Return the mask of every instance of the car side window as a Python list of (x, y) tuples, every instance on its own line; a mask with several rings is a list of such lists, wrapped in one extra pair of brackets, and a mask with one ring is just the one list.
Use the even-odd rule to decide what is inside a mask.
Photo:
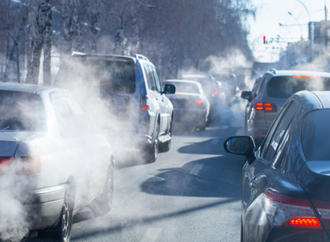
[(76, 127), (77, 129), (81, 129), (81, 131), (88, 130), (90, 130), (93, 126), (89, 118), (84, 111), (78, 102), (73, 98), (69, 96), (68, 95), (65, 99), (66, 102), (71, 110), (73, 114), (73, 117), (77, 126)]
[[(286, 109), (281, 112), (282, 114), (280, 118), (280, 119), (275, 126), (275, 130), (273, 134), (271, 139), (269, 141), (265, 142), (265, 150), (263, 153), (263, 158), (268, 161), (270, 161), (275, 155), (282, 141), (286, 131), (289, 126), (294, 115), (296, 110), (297, 104), (293, 101), (288, 105), (287, 105)], [(269, 133), (270, 135), (273, 133)]]
[(153, 76), (155, 81), (156, 87), (158, 92), (161, 92), (161, 85), (160, 80), (157, 73), (155, 68), (153, 67), (151, 67)]
[(157, 91), (157, 87), (154, 77), (152, 73), (151, 67), (148, 65), (144, 65), (144, 68), (147, 80), (148, 85), (150, 90), (155, 91)]

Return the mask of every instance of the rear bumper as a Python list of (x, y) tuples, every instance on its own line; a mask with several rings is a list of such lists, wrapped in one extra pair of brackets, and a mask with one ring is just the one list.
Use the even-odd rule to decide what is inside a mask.
[(330, 241), (325, 231), (302, 230), (299, 230), (284, 228), (272, 228), (265, 241), (266, 242), (274, 242), (272, 241), (281, 242), (288, 242), (286, 241), (295, 242), (328, 242)]
[(27, 193), (24, 200), (21, 201), (27, 214), (29, 223), (29, 230), (38, 230), (47, 228), (53, 226), (57, 222), (61, 212), (62, 206), (64, 201), (65, 191), (68, 186), (64, 184), (62, 185), (40, 189), (32, 191)]
[(189, 109), (176, 108), (173, 112), (173, 122), (176, 123), (183, 123), (186, 125), (198, 125), (204, 122), (205, 122), (207, 113), (207, 111), (203, 109)]

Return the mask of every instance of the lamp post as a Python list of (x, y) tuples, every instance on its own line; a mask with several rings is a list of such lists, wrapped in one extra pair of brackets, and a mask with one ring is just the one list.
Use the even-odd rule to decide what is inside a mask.
[(294, 18), (297, 22), (300, 28), (300, 34), (301, 36), (300, 35), (301, 40), (303, 40), (302, 33), (301, 25), (297, 18), (290, 12), (287, 13)]
[(301, 3), (307, 12), (309, 19), (309, 23), (310, 39), (310, 61), (314, 60), (313, 59), (313, 53), (314, 37), (314, 26), (312, 22), (311, 21), (310, 14), (307, 8), (304, 3), (300, 0), (296, 0), (300, 3)]

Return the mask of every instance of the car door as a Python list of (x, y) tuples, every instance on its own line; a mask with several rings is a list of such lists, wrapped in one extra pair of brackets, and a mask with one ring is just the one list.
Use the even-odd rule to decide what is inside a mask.
[(93, 142), (87, 130), (85, 130), (79, 120), (75, 116), (80, 112), (77, 110), (73, 110), (68, 103), (66, 95), (60, 92), (55, 92), (51, 94), (51, 98), (57, 118), (57, 120), (61, 137), (61, 142), (66, 149), (69, 162), (66, 169), (70, 169), (73, 178), (76, 186), (76, 196), (75, 205), (79, 207), (95, 196), (97, 192), (91, 179), (90, 174), (94, 172), (90, 169), (94, 167), (89, 164), (94, 161), (93, 160), (94, 151)]
[(150, 67), (152, 68), (152, 72), (156, 85), (158, 94), (159, 92), (161, 96), (159, 104), (160, 104), (161, 114), (161, 133), (163, 133), (169, 131), (171, 110), (170, 107), (172, 106), (170, 101), (166, 96), (164, 93), (162, 93), (160, 80), (156, 71), (155, 67)]
[(243, 213), (246, 213), (249, 207), (258, 196), (264, 191), (267, 186), (267, 181), (265, 175), (265, 171), (271, 168), (277, 151), (283, 141), (288, 127), (297, 109), (297, 102), (293, 100), (288, 102), (283, 109), (274, 122), (265, 139), (263, 143), (256, 153), (256, 160), (251, 164), (245, 163), (243, 170), (242, 198)]

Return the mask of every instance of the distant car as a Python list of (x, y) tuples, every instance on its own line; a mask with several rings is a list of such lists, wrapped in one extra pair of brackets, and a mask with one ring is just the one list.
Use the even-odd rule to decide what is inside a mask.
[(245, 116), (246, 134), (252, 136), (255, 140), (257, 145), (260, 145), (273, 121), (287, 99), (293, 94), (302, 90), (319, 91), (326, 90), (330, 90), (330, 73), (320, 72), (296, 71), (289, 70), (285, 71), (279, 71), (272, 69), (265, 73), (262, 77), (257, 79), (252, 91), (244, 91), (240, 94), (242, 98), (248, 100)]
[[(111, 136), (112, 144), (117, 146), (119, 149), (138, 150), (147, 164), (156, 161), (159, 149), (164, 152), (169, 150), (171, 146), (172, 132), (172, 121), (173, 107), (161, 88), (161, 83), (154, 65), (145, 56), (137, 55), (133, 57), (127, 56), (105, 55), (89, 55), (82, 53), (73, 53), (66, 62), (60, 69), (54, 85), (71, 91), (85, 102), (89, 101), (88, 96), (85, 89), (97, 88), (100, 92), (100, 97), (104, 97), (109, 103), (109, 110), (112, 114), (113, 119), (111, 123), (109, 136)], [(175, 92), (175, 86), (169, 86), (166, 93)], [(94, 105), (92, 99), (89, 105)], [(81, 89), (85, 90), (81, 93)]]
[(210, 104), (210, 119), (212, 119), (218, 116), (220, 111), (223, 106), (225, 106), (226, 100), (225, 93), (221, 90), (219, 85), (212, 76), (208, 75), (183, 75), (182, 78), (184, 80), (196, 81), (202, 85), (203, 91), (208, 100)]
[[(11, 194), (1, 201), (0, 209), (5, 209), (4, 203), (10, 203), (10, 211), (1, 211), (2, 219), (10, 220), (12, 211), (20, 211), (18, 206), (22, 205), (27, 214), (22, 212), (21, 216), (27, 221), (30, 230), (47, 230), (53, 237), (63, 241), (69, 241), (71, 232), (73, 215), (88, 205), (96, 212), (102, 215), (110, 210), (113, 190), (114, 159), (111, 146), (90, 120), (83, 109), (68, 91), (55, 88), (32, 85), (0, 83), (0, 186), (2, 194)], [(8, 215), (9, 219), (4, 217)]]
[(220, 83), (221, 86), (228, 95), (227, 96), (228, 100), (231, 101), (240, 91), (240, 89), (238, 85), (236, 75), (232, 73), (212, 73), (212, 75), (216, 81)]
[(295, 94), (287, 100), (274, 122), (268, 133), (262, 146), (255, 152), (255, 146), (253, 138), (249, 136), (238, 136), (227, 139), (224, 143), (224, 148), (227, 153), (245, 156), (247, 160), (242, 171), (242, 206), (241, 229), (241, 241), (247, 242), (264, 241), (271, 242), (302, 241), (300, 242), (330, 241), (330, 198), (329, 194), (330, 170), (330, 122), (330, 92), (315, 92), (303, 91)]
[(197, 82), (192, 81), (174, 80), (169, 80), (162, 82), (163, 89), (166, 85), (171, 84), (176, 87), (176, 93), (166, 95), (172, 103), (174, 108), (173, 115), (173, 123), (181, 123), (187, 126), (194, 126), (200, 130), (205, 130), (208, 120), (210, 106), (208, 101), (203, 92), (201, 84)]

